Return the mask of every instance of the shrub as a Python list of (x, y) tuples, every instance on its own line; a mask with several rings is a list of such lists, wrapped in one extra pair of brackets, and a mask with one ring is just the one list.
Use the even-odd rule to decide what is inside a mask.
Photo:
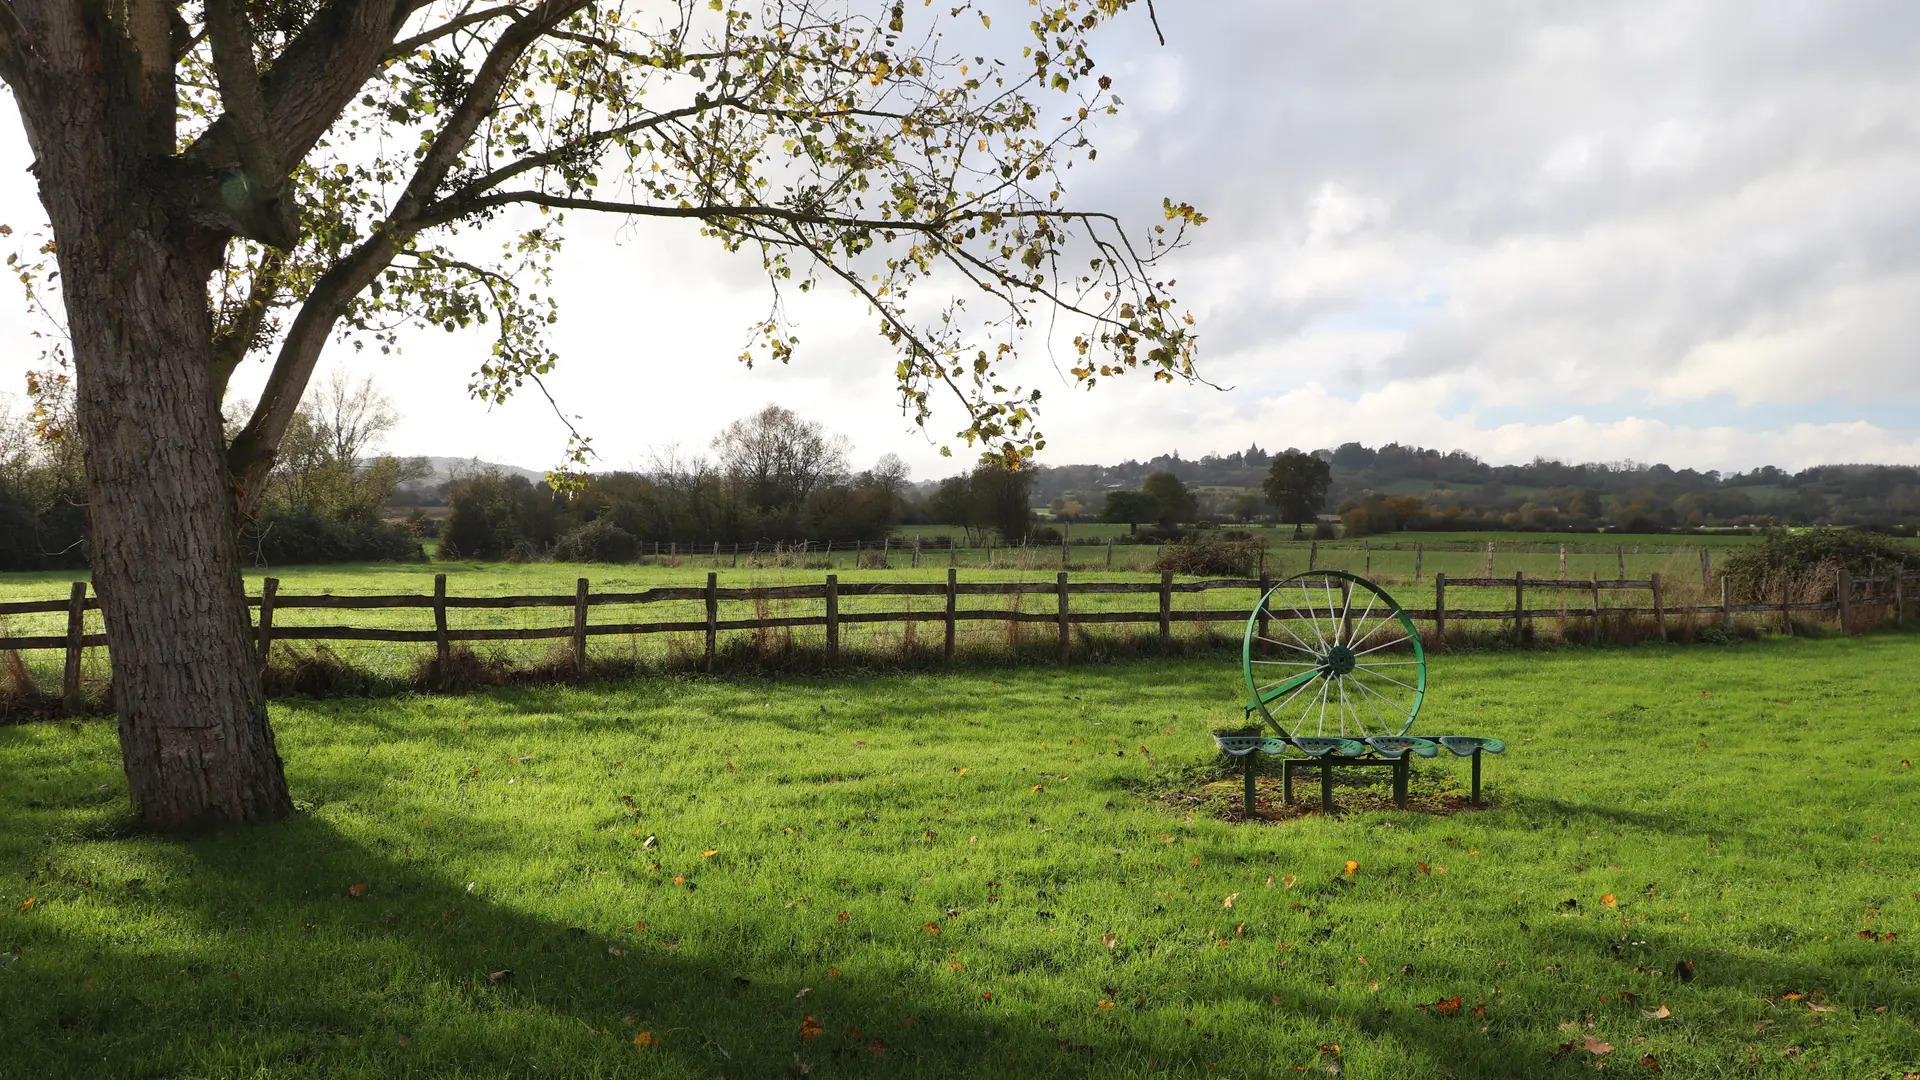
[(604, 519), (597, 519), (562, 536), (553, 549), (553, 558), (558, 561), (577, 562), (626, 563), (635, 561), (639, 554), (639, 541), (631, 533)]
[(240, 535), (241, 556), (256, 565), (390, 561), (422, 561), (425, 557), (422, 546), (401, 527), (378, 521), (344, 521), (313, 512), (284, 511), (267, 513), (246, 524)]
[(1156, 571), (1195, 575), (1252, 577), (1262, 548), (1257, 540), (1228, 540), (1212, 534), (1203, 534), (1190, 541), (1168, 545), (1161, 550), (1152, 567)]
[(1758, 544), (1737, 549), (1723, 561), (1721, 572), (1744, 603), (1777, 597), (1784, 586), (1797, 594), (1812, 593), (1817, 600), (1831, 594), (1841, 568), (1855, 576), (1867, 576), (1887, 568), (1920, 569), (1920, 553), (1899, 545), (1884, 536), (1861, 530), (1831, 528), (1799, 530), (1769, 529)]

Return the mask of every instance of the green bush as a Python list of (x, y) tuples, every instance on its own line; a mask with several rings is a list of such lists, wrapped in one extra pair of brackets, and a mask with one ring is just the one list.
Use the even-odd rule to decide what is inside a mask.
[(243, 559), (255, 566), (384, 561), (424, 561), (422, 546), (400, 526), (378, 521), (345, 521), (315, 512), (283, 511), (264, 514), (248, 523), (241, 531), (240, 544)]
[(636, 561), (639, 555), (639, 541), (631, 533), (604, 519), (599, 519), (564, 534), (555, 545), (552, 555), (556, 561), (575, 562), (625, 563)]
[(1869, 576), (1896, 568), (1910, 570), (1920, 568), (1920, 553), (1883, 535), (1860, 530), (1840, 528), (1819, 528), (1794, 531), (1773, 528), (1764, 533), (1760, 543), (1737, 549), (1723, 561), (1721, 572), (1743, 603), (1778, 598), (1783, 587), (1812, 600), (1823, 599), (1832, 593), (1839, 569), (1855, 576)]

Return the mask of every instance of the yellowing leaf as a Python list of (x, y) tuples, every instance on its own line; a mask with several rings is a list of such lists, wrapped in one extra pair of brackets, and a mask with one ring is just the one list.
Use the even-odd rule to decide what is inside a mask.
[(1114, 1002), (1107, 1000), (1102, 1000), (1098, 1002), (1098, 1008), (1104, 1010), (1111, 1010), (1114, 1006)]
[(965, 775), (969, 771), (969, 767), (963, 767), (959, 769), (958, 775)]
[(940, 928), (935, 922), (927, 922), (922, 928), (924, 933), (931, 935), (938, 935), (942, 932)]
[(1666, 1005), (1662, 1004), (1657, 1008), (1653, 1010), (1642, 1010), (1643, 1017), (1650, 1019), (1664, 1019), (1671, 1018), (1672, 1014), (1670, 1010)]
[(1103, 935), (1101, 941), (1106, 948), (1111, 949), (1116, 946), (1118, 939), (1117, 933), (1110, 931)]
[(1617, 907), (1617, 900), (1615, 894), (1609, 893), (1601, 896), (1601, 902), (1605, 907)]
[(633, 1041), (635, 1045), (644, 1049), (656, 1048), (659, 1044), (658, 1038), (650, 1032), (640, 1032)]
[(1359, 867), (1359, 863), (1354, 860), (1346, 860), (1344, 868), (1344, 876), (1351, 877), (1355, 875)]
[(830, 977), (844, 977), (844, 972), (836, 967), (830, 967), (827, 969)]
[(1231, 908), (1240, 893), (1235, 893), (1227, 896), (1223, 902), (1223, 908)]
[(818, 1038), (824, 1034), (824, 1028), (812, 1015), (805, 1015), (798, 1033), (799, 1038), (806, 1040)]
[(349, 888), (350, 895), (357, 897), (365, 896), (368, 891), (368, 885), (364, 883), (356, 883)]
[(710, 849), (702, 852), (702, 857), (712, 857), (718, 854), (718, 849)]
[(37, 900), (33, 897), (28, 897), (20, 906), (20, 911), (24, 912), (30, 910), (36, 904)]
[(1283, 878), (1282, 884), (1284, 888), (1289, 889), (1293, 888), (1297, 880), (1296, 876), (1292, 875), (1288, 875)]

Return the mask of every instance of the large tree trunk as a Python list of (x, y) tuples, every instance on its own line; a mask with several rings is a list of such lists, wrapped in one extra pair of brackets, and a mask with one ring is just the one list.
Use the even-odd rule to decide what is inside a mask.
[(99, 49), (62, 36), (58, 25), (40, 36), (47, 80), (20, 96), (45, 206), (54, 229), (73, 353), (91, 524), (90, 562), (105, 618), (124, 765), (134, 808), (148, 823), (165, 828), (283, 816), (291, 806), (257, 671), (237, 551), (234, 500), (226, 469), (206, 285), (221, 246), (171, 213), (150, 174), (156, 152), (171, 148), (172, 117), (142, 109), (141, 71), (110, 36)]

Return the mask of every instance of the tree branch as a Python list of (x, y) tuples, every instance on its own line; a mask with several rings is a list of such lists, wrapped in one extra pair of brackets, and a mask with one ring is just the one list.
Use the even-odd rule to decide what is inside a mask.
[(253, 228), (246, 234), (274, 248), (289, 249), (298, 241), (298, 224), (291, 202), (281, 197), (286, 171), (271, 128), (255, 62), (253, 32), (243, 13), (235, 9), (234, 0), (204, 0), (204, 18), (223, 109), (242, 170), (221, 182), (222, 201)]
[(385, 59), (396, 59), (413, 54), (423, 47), (467, 27), (524, 10), (518, 5), (508, 4), (488, 8), (458, 16), (439, 26), (395, 43), (385, 54)]

